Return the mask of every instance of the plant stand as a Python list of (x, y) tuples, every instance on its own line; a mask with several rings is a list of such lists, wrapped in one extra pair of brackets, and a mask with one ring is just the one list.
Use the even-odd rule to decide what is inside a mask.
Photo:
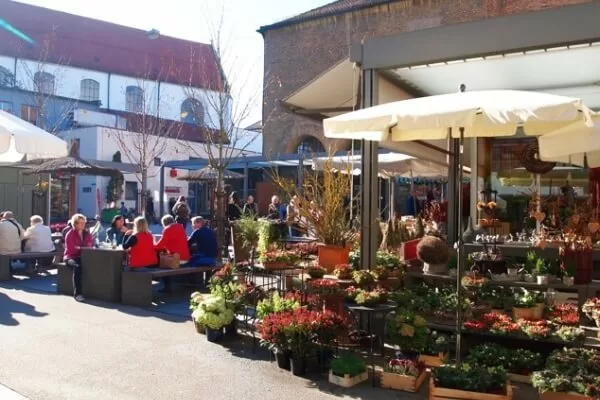
[(381, 387), (415, 393), (419, 390), (423, 383), (427, 375), (427, 371), (424, 371), (417, 377), (410, 376), (387, 372), (383, 371), (381, 374)]
[(336, 385), (347, 388), (352, 387), (367, 380), (368, 380), (368, 372), (366, 371), (361, 374), (352, 377), (347, 374), (343, 377), (335, 375), (330, 369), (329, 374), (329, 382)]
[(427, 367), (438, 367), (444, 364), (445, 364), (449, 357), (448, 353), (440, 353), (436, 356), (432, 355), (425, 355), (421, 354), (418, 359), (419, 361), (424, 363)]
[(512, 400), (513, 396), (512, 387), (509, 380), (506, 384), (506, 394), (495, 394), (472, 392), (455, 389), (451, 389), (436, 387), (433, 378), (431, 378), (430, 383), (429, 400)]
[(575, 393), (555, 392), (546, 392), (544, 393), (540, 393), (538, 399), (541, 400), (593, 400), (592, 398), (587, 396)]

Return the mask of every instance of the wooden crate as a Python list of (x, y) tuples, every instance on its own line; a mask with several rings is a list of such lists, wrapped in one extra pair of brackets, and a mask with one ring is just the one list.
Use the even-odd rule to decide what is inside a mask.
[(386, 388), (399, 390), (409, 392), (417, 392), (422, 385), (427, 375), (427, 371), (424, 371), (417, 377), (401, 375), (394, 373), (383, 371), (381, 374), (381, 387)]
[(526, 384), (531, 384), (531, 376), (529, 375), (523, 375), (511, 373), (508, 373), (508, 379), (513, 382), (525, 383)]
[(359, 375), (353, 377), (346, 375), (343, 377), (335, 375), (330, 369), (329, 374), (329, 382), (333, 384), (347, 388), (352, 387), (358, 384), (367, 380), (368, 378), (368, 370)]
[(440, 353), (436, 356), (428, 355), (419, 355), (419, 361), (423, 362), (427, 367), (438, 367), (444, 364), (445, 364), (448, 359), (448, 354), (446, 353)]
[(546, 392), (544, 393), (540, 393), (538, 399), (541, 400), (592, 400), (592, 398), (590, 397), (575, 393), (553, 392)]
[(512, 387), (509, 380), (506, 384), (506, 394), (502, 395), (464, 391), (455, 389), (439, 388), (435, 386), (433, 377), (430, 380), (430, 385), (429, 400), (512, 400), (513, 396)]

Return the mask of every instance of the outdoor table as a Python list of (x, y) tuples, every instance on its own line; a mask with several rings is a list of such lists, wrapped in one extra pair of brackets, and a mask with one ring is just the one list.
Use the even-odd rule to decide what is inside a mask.
[(364, 306), (356, 304), (346, 304), (346, 307), (360, 328), (362, 324), (355, 320), (357, 315), (362, 323), (362, 316), (366, 314), (367, 318), (367, 324), (370, 346), (369, 354), (372, 371), (372, 385), (375, 386), (375, 380), (376, 376), (375, 371), (374, 348), (373, 343), (374, 339), (373, 328), (373, 316), (378, 314), (382, 315), (383, 320), (380, 339), (381, 339), (381, 354), (384, 354), (385, 319), (385, 317), (396, 310), (397, 306), (395, 302), (389, 301), (386, 303), (377, 305), (373, 307)]
[(121, 295), (122, 267), (125, 256), (125, 251), (121, 249), (101, 248), (82, 248), (81, 260), (82, 264), (82, 293), (84, 297), (116, 303), (121, 302)]

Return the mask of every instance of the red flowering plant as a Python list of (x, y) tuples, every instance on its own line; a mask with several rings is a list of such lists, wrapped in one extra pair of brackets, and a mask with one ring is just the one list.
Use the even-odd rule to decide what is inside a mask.
[(587, 300), (582, 306), (582, 310), (586, 315), (589, 319), (594, 320), (600, 328), (600, 298), (595, 297)]
[(484, 332), (488, 330), (488, 326), (484, 323), (480, 321), (476, 320), (470, 320), (463, 323), (463, 327), (467, 330), (475, 332)]
[(303, 291), (297, 290), (287, 292), (284, 296), (284, 299), (289, 300), (294, 300), (309, 309), (314, 310), (318, 310), (322, 309), (322, 302), (319, 296), (314, 294), (306, 293), (301, 292)]
[(564, 303), (557, 305), (553, 305), (549, 313), (549, 319), (555, 324), (565, 326), (579, 326), (579, 318), (578, 305), (571, 303)]
[(404, 359), (396, 358), (392, 358), (384, 367), (385, 371), (387, 372), (405, 376), (418, 377), (425, 371), (425, 365), (423, 362), (415, 360), (403, 358)]
[(518, 319), (517, 323), (522, 332), (532, 339), (543, 339), (548, 337), (551, 333), (551, 328), (546, 320), (536, 320), (536, 321), (524, 319)]
[(353, 286), (349, 286), (344, 290), (345, 296), (345, 298), (347, 301), (354, 302), (355, 299), (358, 293), (358, 291), (360, 290)]
[(352, 279), (352, 275), (353, 269), (352, 265), (348, 264), (338, 264), (340, 265), (336, 265), (334, 270), (334, 274), (338, 279), (347, 280)]
[(508, 315), (497, 311), (493, 311), (488, 313), (484, 314), (482, 319), (484, 323), (488, 326), (490, 332), (496, 334), (500, 335), (504, 335), (513, 334), (519, 332), (520, 328)]
[(337, 281), (330, 279), (316, 279), (308, 282), (308, 286), (311, 293), (323, 295), (332, 294), (340, 294), (342, 291), (337, 282)]
[(317, 242), (311, 242), (309, 243), (303, 243), (287, 244), (286, 249), (295, 251), (301, 259), (305, 259), (311, 256), (318, 255), (318, 246)]
[(295, 264), (299, 260), (299, 256), (295, 251), (281, 250), (275, 250), (273, 251), (268, 251), (261, 254), (259, 258), (259, 261), (264, 264), (283, 264), (291, 266)]
[(323, 310), (323, 312), (318, 314), (319, 316), (318, 321), (317, 319), (318, 327), (316, 333), (318, 342), (324, 345), (332, 345), (336, 337), (337, 337), (349, 327), (348, 319), (332, 311), (327, 310)]

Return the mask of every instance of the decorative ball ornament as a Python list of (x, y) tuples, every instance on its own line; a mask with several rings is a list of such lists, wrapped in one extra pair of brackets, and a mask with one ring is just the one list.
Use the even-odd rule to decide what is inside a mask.
[(170, 177), (172, 178), (176, 178), (178, 176), (178, 172), (177, 169), (171, 169), (169, 172)]
[(535, 141), (526, 145), (520, 155), (520, 160), (522, 164), (528, 172), (536, 174), (544, 174), (549, 172), (556, 166), (556, 162), (548, 162), (542, 161), (539, 157), (539, 149), (537, 141)]

